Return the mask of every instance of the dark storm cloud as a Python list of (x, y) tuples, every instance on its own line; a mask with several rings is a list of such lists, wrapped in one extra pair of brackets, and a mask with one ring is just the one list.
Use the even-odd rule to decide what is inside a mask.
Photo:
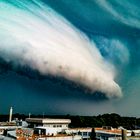
[[(36, 71), (34, 71), (31, 69), (27, 67), (14, 67), (13, 69), (13, 65), (9, 63), (10, 64), (6, 63), (1, 59), (0, 62), (1, 76), (4, 75), (5, 75), (10, 72), (16, 73), (14, 74), (20, 76), (22, 80), (22, 76), (25, 80), (26, 77), (31, 83), (31, 84), (27, 82), (21, 80), (21, 84), (30, 89), (32, 89), (44, 94), (55, 96), (58, 96), (62, 98), (83, 98), (88, 100), (97, 101), (107, 100), (107, 98), (104, 93), (99, 92), (95, 92), (93, 95), (90, 90), (83, 86), (77, 84), (62, 77), (58, 77), (50, 75), (45, 75), (47, 76), (42, 75)], [(82, 94), (85, 93), (87, 94)]]

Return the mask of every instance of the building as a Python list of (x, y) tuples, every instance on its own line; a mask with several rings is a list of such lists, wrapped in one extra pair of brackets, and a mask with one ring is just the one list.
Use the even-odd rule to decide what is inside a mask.
[[(68, 135), (72, 137), (73, 136), (81, 136), (82, 140), (89, 140), (91, 135), (92, 129), (93, 128), (69, 128), (68, 126), (71, 122), (71, 120), (67, 119), (59, 119), (41, 118), (27, 118), (26, 120), (29, 124), (30, 127), (34, 128), (34, 134), (40, 135), (51, 136), (55, 136), (55, 137), (61, 134), (61, 135), (66, 134), (65, 136), (69, 136)], [(107, 126), (105, 127), (99, 128), (95, 128), (95, 134), (97, 139), (107, 139), (115, 137), (116, 138), (120, 138), (121, 136), (121, 130), (112, 128), (112, 127)]]
[(27, 118), (26, 121), (29, 125), (29, 127), (35, 128), (36, 127), (42, 127), (40, 126), (44, 127), (57, 128), (64, 129), (68, 129), (68, 125), (72, 122), (71, 121), (70, 119), (57, 119), (43, 118)]
[[(82, 137), (80, 135), (68, 134), (67, 135), (66, 130), (70, 129), (68, 127), (68, 126), (71, 122), (71, 120), (69, 119), (59, 119), (43, 118), (27, 118), (26, 120), (29, 125), (30, 128), (33, 128), (33, 136), (30, 132), (29, 136), (26, 132), (26, 134), (23, 132), (22, 131), (24, 130), (21, 130), (19, 134), (20, 134), (21, 137), (21, 133), (23, 137), (30, 136), (32, 135), (32, 139), (34, 138), (40, 140), (82, 140)], [(27, 133), (27, 130), (25, 130), (26, 131)], [(19, 138), (21, 138), (20, 136)]]
[(39, 138), (36, 140), (82, 140), (81, 136), (58, 136), (54, 137), (51, 137)]
[[(116, 129), (111, 127), (103, 127), (99, 128), (94, 128), (95, 132), (95, 135), (96, 139), (102, 140), (101, 139), (105, 140), (107, 139), (111, 139), (115, 138), (116, 139), (120, 139), (121, 137), (121, 131), (120, 129)], [(71, 130), (71, 128), (65, 131), (69, 134), (73, 134), (72, 133), (76, 135), (81, 135), (83, 140), (89, 140), (91, 135), (92, 129), (93, 128), (72, 128)]]
[(92, 128), (68, 128), (70, 129), (66, 130), (66, 133), (71, 134), (83, 136), (82, 137), (83, 140), (87, 140), (90, 139), (90, 135), (91, 135)]

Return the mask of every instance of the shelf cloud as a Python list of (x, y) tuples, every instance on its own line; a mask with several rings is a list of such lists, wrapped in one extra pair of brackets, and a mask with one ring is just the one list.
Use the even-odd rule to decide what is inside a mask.
[(15, 68), (19, 66), (28, 67), (39, 72), (40, 74), (45, 76), (49, 74), (50, 75), (55, 76), (62, 77), (75, 83), (83, 86), (90, 90), (92, 95), (95, 92), (100, 92), (104, 94), (107, 98), (122, 97), (121, 89), (115, 81), (116, 72), (114, 66), (105, 60), (98, 49), (94, 41), (88, 38), (84, 33), (79, 30), (63, 17), (57, 13), (49, 7), (40, 1), (33, 0), (31, 1), (26, 0), (22, 1), (18, 0), (15, 0), (11, 2), (1, 0), (0, 3), (0, 57), (7, 63), (11, 63)]

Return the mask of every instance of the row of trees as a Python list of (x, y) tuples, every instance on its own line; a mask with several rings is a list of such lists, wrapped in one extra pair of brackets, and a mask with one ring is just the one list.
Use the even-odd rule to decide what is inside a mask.
[[(113, 113), (111, 114), (107, 114), (95, 116), (79, 116), (63, 115), (59, 116), (59, 115), (52, 116), (48, 115), (31, 115), (31, 117), (48, 118), (64, 118), (71, 119), (71, 122), (70, 127), (98, 127), (107, 126), (111, 126), (115, 128), (122, 126), (128, 129), (135, 129), (140, 128), (140, 118), (132, 117), (123, 117), (117, 114)], [(14, 113), (13, 118), (16, 118), (24, 120), (29, 116), (22, 114), (15, 114)], [(7, 121), (8, 119), (8, 115), (0, 115), (0, 121)]]
[(67, 118), (70, 118), (72, 120), (71, 127), (98, 127), (107, 126), (111, 126), (115, 128), (120, 127), (118, 126), (123, 126), (124, 128), (131, 129), (135, 129), (139, 128), (140, 124), (140, 118), (132, 117), (121, 117), (120, 115), (116, 114), (112, 113), (114, 114), (107, 114), (95, 116), (67, 116)]

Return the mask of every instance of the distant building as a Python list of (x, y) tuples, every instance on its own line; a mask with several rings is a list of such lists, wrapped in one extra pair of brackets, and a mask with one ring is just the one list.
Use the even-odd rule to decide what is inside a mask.
[[(96, 139), (100, 140), (104, 139), (103, 140), (109, 139), (107, 140), (115, 138), (116, 140), (121, 138), (121, 130), (119, 129), (115, 129), (111, 127), (105, 126), (106, 127), (96, 128), (95, 129)], [(91, 132), (92, 132), (92, 128), (68, 128), (70, 129), (66, 130), (66, 133), (70, 134), (74, 133), (73, 134), (77, 135), (81, 135), (83, 140), (90, 140)]]
[(85, 140), (89, 140), (90, 138), (91, 133), (92, 129), (93, 128), (68, 128), (70, 129), (66, 130), (66, 133), (71, 134), (78, 135), (82, 136), (82, 139)]

